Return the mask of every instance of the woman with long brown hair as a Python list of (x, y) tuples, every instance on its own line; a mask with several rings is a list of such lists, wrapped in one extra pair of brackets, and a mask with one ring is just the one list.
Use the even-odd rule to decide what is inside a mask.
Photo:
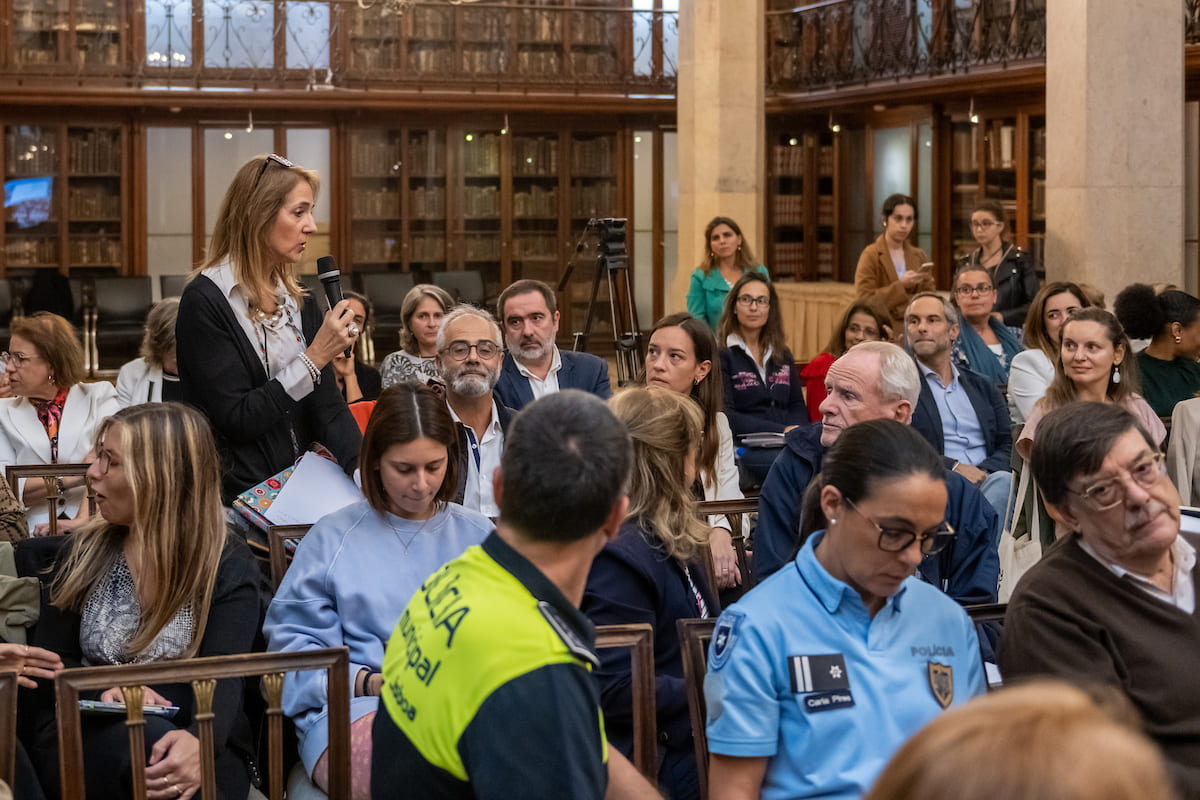
[[(100, 512), (70, 536), (29, 540), (20, 546), (34, 548), (21, 559), (50, 565), (52, 611), (44, 608), (31, 643), (57, 651), (67, 666), (152, 662), (250, 651), (257, 631), (260, 607), (257, 566), (244, 542), (228, 532), (220, 499), (220, 464), (208, 424), (197, 411), (177, 403), (153, 403), (124, 408), (102, 423), (95, 438), (95, 458), (88, 471)], [(145, 704), (180, 707), (175, 717), (146, 715), (146, 742), (153, 747), (144, 777), (149, 798), (190, 798), (200, 786), (200, 744), (190, 729), (196, 715), (191, 687), (173, 684), (145, 688)], [(85, 778), (89, 791), (101, 797), (131, 796), (128, 743), (123, 716), (89, 718), (84, 729)], [(214, 705), (223, 711), (215, 730), (217, 782), (224, 797), (245, 797), (250, 781), (244, 754), (251, 752), (245, 720), (240, 711), (242, 692), (239, 680), (218, 681)], [(41, 778), (51, 796), (57, 795), (58, 773), (53, 697), (48, 695), (38, 710), (31, 756), (39, 761)], [(121, 701), (120, 688), (104, 691), (101, 701)]]
[[(703, 559), (708, 537), (708, 527), (697, 519), (691, 487), (696, 475), (696, 453), (702, 437), (702, 413), (693, 401), (668, 389), (635, 387), (617, 393), (608, 406), (629, 431), (635, 456), (629, 488), (630, 511), (616, 539), (608, 543), (592, 564), (581, 608), (595, 624), (650, 623), (654, 629), (656, 699), (658, 728), (664, 737), (659, 780), (672, 800), (700, 797), (676, 620), (708, 617), (718, 612), (717, 599), (706, 578)], [(631, 676), (627, 653), (604, 653), (599, 675), (606, 730), (612, 744), (629, 757), (633, 748)]]
[(820, 406), (826, 397), (825, 378), (831, 365), (855, 345), (864, 341), (891, 341), (890, 318), (872, 303), (857, 299), (846, 308), (824, 351), (807, 364), (801, 371), (810, 421), (814, 422), (822, 420)]
[(1009, 375), (1008, 394), (1011, 419), (1015, 424), (1022, 424), (1032, 411), (1034, 405), (1043, 395), (1053, 380), (1061, 339), (1061, 328), (1072, 312), (1092, 305), (1083, 289), (1072, 282), (1053, 282), (1045, 285), (1035, 296), (1029, 306), (1023, 330), (1023, 344), (1025, 349), (1013, 357)]
[[(724, 412), (722, 378), (715, 340), (707, 325), (689, 314), (683, 312), (666, 316), (656, 323), (649, 337), (643, 382), (649, 386), (661, 386), (693, 399), (698, 403), (703, 416), (702, 434), (696, 458), (698, 492), (707, 500), (742, 499), (730, 425)], [(712, 526), (710, 543), (719, 588), (732, 588), (742, 580), (728, 523), (722, 515), (708, 520)]]
[(706, 323), (710, 329), (715, 331), (731, 286), (746, 272), (756, 272), (769, 279), (769, 271), (757, 261), (738, 224), (729, 217), (717, 216), (708, 223), (705, 230), (705, 258), (692, 274), (686, 301), (687, 310), (690, 314)]
[[(493, 527), (486, 517), (452, 502), (458, 487), (458, 474), (467, 467), (457, 459), (458, 429), (443, 400), (421, 384), (402, 383), (384, 390), (378, 399), (366, 429), (359, 458), (365, 500), (329, 514), (317, 522), (297, 547), (295, 558), (270, 605), (264, 627), (271, 651), (293, 651), (348, 646), (351, 665), (352, 798), (369, 797), (371, 729), (382, 689), (381, 671), (386, 643), (411, 596), (431, 573), (486, 537)], [(284, 684), (283, 707), (295, 722), (304, 770), (321, 790), (328, 790), (328, 691), (323, 673), (289, 673)]]

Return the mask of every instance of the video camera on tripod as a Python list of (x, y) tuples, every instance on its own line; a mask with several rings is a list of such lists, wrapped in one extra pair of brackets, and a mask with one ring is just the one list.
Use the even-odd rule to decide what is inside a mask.
[(635, 300), (630, 281), (626, 235), (627, 218), (591, 218), (585, 229), (557, 287), (559, 292), (563, 292), (570, 281), (576, 262), (587, 250), (594, 249), (595, 255), (593, 279), (584, 329), (575, 333), (573, 349), (577, 352), (585, 352), (591, 332), (602, 277), (606, 278), (609, 291), (609, 300), (619, 387), (631, 383), (636, 377), (644, 362), (642, 335), (639, 328)]

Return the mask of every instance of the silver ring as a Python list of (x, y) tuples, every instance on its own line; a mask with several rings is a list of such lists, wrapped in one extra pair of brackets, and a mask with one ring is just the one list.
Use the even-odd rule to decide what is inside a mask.
[(357, 337), (359, 335), (360, 331), (358, 327), (355, 323), (350, 323), (347, 329), (348, 333), (353, 337)]
[(179, 784), (173, 784), (172, 787), (174, 791), (177, 796), (182, 794), (182, 792), (178, 785)]

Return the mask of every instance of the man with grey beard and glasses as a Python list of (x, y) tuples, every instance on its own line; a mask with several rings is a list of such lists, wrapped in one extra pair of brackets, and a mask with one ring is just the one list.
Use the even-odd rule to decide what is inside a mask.
[(444, 317), (437, 338), (437, 361), (446, 392), (446, 399), (451, 415), (459, 425), (460, 447), (457, 456), (468, 467), (460, 472), (460, 484), (455, 501), (495, 519), (500, 511), (493, 496), (492, 475), (500, 463), (505, 431), (515, 413), (494, 398), (493, 390), (500, 375), (502, 355), (500, 330), (490, 312), (467, 305), (458, 305)]

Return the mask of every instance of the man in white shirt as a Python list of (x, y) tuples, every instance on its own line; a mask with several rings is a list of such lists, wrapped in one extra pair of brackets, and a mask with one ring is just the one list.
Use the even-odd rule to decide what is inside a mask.
[(580, 389), (607, 400), (611, 395), (607, 364), (603, 359), (593, 355), (560, 350), (555, 343), (560, 318), (553, 289), (542, 281), (523, 279), (512, 284), (501, 293), (497, 305), (498, 316), (504, 329), (508, 353), (504, 358), (500, 378), (494, 390), (502, 404), (518, 410), (534, 400), (567, 388)]
[(502, 352), (499, 327), (489, 312), (467, 305), (459, 305), (443, 318), (437, 341), (437, 361), (446, 390), (446, 400), (451, 414), (460, 427), (460, 456), (465, 464), (456, 501), (491, 517), (498, 516), (499, 511), (493, 495), (492, 476), (501, 459), (504, 433), (514, 413), (493, 397), (493, 389), (499, 377)]

